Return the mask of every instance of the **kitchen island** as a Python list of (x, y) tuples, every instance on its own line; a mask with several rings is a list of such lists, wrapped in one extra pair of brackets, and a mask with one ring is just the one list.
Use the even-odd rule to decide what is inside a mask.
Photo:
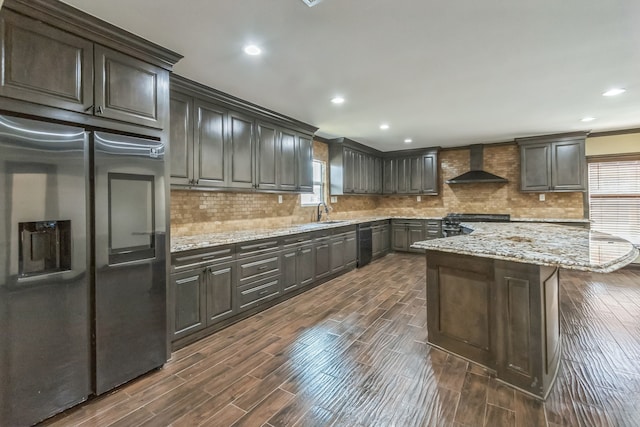
[(515, 223), (475, 223), (463, 225), (471, 234), (414, 243), (414, 247), (426, 250), (427, 270), (427, 316), (428, 340), (430, 344), (480, 364), (495, 371), (497, 378), (538, 398), (545, 399), (553, 385), (560, 361), (561, 345), (559, 310), (559, 273), (562, 268), (604, 273), (614, 271), (627, 265), (637, 258), (638, 250), (628, 241), (606, 234), (579, 228), (545, 224)]

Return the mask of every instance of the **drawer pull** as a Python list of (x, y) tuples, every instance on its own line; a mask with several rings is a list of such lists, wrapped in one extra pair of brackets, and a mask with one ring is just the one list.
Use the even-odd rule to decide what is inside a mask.
[(215, 258), (219, 255), (210, 255), (208, 256), (204, 256), (200, 259), (205, 260), (210, 260)]
[(258, 293), (259, 296), (265, 295), (269, 293), (270, 291), (271, 290), (268, 289), (264, 290)]
[(259, 269), (256, 270), (264, 270), (270, 267), (268, 265), (264, 265), (257, 268)]

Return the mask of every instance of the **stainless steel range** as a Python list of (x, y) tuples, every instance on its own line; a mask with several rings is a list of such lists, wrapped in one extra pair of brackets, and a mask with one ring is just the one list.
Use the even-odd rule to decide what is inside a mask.
[(510, 214), (478, 214), (456, 213), (448, 213), (443, 219), (443, 223), (442, 230), (445, 237), (450, 237), (465, 234), (464, 226), (463, 228), (460, 223), (467, 222), (510, 222)]

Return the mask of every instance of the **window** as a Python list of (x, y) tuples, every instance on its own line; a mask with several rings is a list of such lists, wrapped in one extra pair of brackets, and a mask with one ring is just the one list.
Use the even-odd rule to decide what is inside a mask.
[(324, 193), (325, 191), (325, 163), (321, 161), (317, 160), (313, 160), (313, 193), (301, 194), (301, 205), (304, 206), (318, 205), (320, 203), (325, 201)]
[(630, 241), (636, 245), (640, 245), (640, 158), (636, 156), (608, 158), (597, 158), (589, 159), (589, 204), (591, 229), (615, 235)]

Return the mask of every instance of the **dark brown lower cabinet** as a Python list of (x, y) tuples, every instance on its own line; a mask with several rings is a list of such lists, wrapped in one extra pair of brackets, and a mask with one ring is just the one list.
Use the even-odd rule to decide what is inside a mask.
[(314, 276), (315, 280), (323, 279), (331, 274), (330, 243), (330, 237), (323, 237), (314, 240), (314, 249), (313, 247), (315, 264), (314, 269)]
[(173, 274), (171, 280), (175, 295), (174, 331), (173, 338), (177, 339), (195, 332), (233, 315), (236, 311), (235, 306), (234, 279), (234, 262), (230, 262), (221, 264), (208, 266)]
[(205, 284), (202, 277), (203, 273), (202, 269), (191, 270), (172, 275), (171, 280), (171, 284), (174, 290), (175, 307), (174, 320), (173, 339), (177, 339), (195, 332), (202, 329), (206, 326), (205, 301)]
[(313, 247), (310, 243), (296, 246), (295, 247), (284, 249), (281, 255), (282, 260), (281, 269), (281, 279), (283, 292), (290, 292), (296, 289), (303, 287), (312, 283), (314, 278), (314, 272)]
[(206, 290), (206, 301), (207, 327), (234, 314), (235, 310), (234, 275), (234, 263), (230, 262), (221, 265), (213, 266), (207, 268), (204, 273)]
[(546, 398), (555, 379), (560, 359), (560, 340), (558, 268), (446, 253), (429, 250), (426, 254), (427, 260), (427, 322), (429, 343), (466, 358), (494, 370), (497, 378), (540, 399)]
[(416, 252), (420, 253), (424, 250), (411, 248), (412, 244), (419, 241), (425, 240), (425, 226), (423, 220), (392, 220), (392, 249), (395, 251)]

